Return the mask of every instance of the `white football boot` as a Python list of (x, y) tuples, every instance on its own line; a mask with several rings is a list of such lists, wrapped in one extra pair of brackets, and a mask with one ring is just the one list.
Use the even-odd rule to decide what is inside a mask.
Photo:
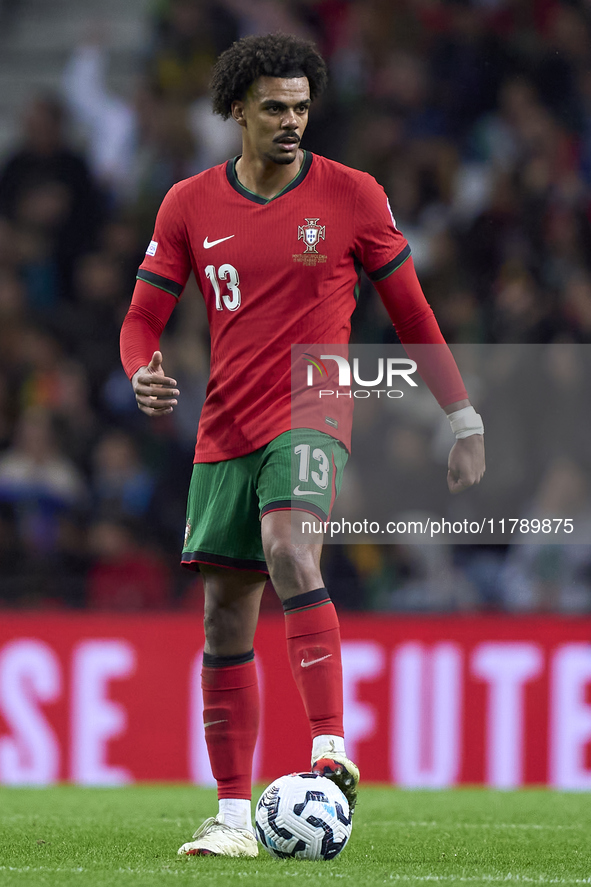
[(258, 857), (258, 845), (254, 834), (247, 829), (230, 826), (224, 823), (224, 813), (219, 813), (216, 817), (211, 817), (206, 820), (193, 835), (193, 841), (183, 844), (178, 851), (178, 855), (213, 856), (244, 857)]

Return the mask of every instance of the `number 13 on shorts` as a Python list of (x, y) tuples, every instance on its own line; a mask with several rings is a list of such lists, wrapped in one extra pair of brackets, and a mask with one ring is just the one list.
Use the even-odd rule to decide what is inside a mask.
[[(310, 476), (312, 480), (321, 490), (325, 490), (328, 486), (329, 476), (329, 460), (324, 450), (319, 447), (312, 448), (310, 444), (299, 444), (294, 447), (294, 453), (299, 459), (298, 480), (308, 484)], [(312, 458), (318, 463), (318, 470), (312, 470), (310, 475), (310, 455), (312, 449)]]
[(324, 433), (309, 429), (297, 429), (292, 431), (292, 507), (298, 507), (295, 503), (305, 503), (315, 506), (313, 510), (328, 517), (341, 486), (343, 470), (348, 457), (346, 449), (339, 441)]

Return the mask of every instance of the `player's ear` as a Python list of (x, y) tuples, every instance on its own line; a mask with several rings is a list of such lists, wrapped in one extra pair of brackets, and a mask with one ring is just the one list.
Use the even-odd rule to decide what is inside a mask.
[(235, 100), (237, 101), (232, 102), (231, 109), (231, 114), (233, 118), (238, 124), (242, 126), (246, 126), (246, 120), (244, 114), (244, 109), (245, 103), (242, 101)]

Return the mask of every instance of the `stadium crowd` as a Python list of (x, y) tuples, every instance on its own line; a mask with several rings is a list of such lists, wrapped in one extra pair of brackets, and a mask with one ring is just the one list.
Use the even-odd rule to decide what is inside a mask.
[[(59, 94), (33, 95), (23, 114), (21, 138), (0, 164), (0, 606), (142, 609), (200, 607), (200, 579), (178, 567), (195, 433), (209, 371), (207, 322), (199, 293), (190, 281), (161, 342), (167, 373), (177, 378), (182, 395), (172, 416), (151, 423), (140, 414), (119, 359), (119, 331), (160, 202), (171, 184), (238, 153), (238, 128), (210, 115), (207, 82), (213, 61), (237, 36), (281, 30), (314, 39), (330, 64), (331, 90), (312, 111), (304, 147), (373, 174), (385, 186), (399, 227), (408, 238), (424, 289), (449, 343), (589, 343), (591, 339), (591, 7), (576, 0), (250, 0), (163, 0), (154, 6), (151, 36), (136, 84), (123, 96), (108, 88), (108, 31), (93, 26), (71, 53)], [(326, 546), (323, 572), (335, 602), (343, 608), (565, 610), (591, 610), (591, 546), (371, 546)], [(365, 279), (353, 324), (353, 342), (393, 342), (394, 331), (374, 289)], [(548, 490), (584, 490), (590, 466), (583, 461), (556, 466)], [(270, 592), (264, 605), (276, 606)]]

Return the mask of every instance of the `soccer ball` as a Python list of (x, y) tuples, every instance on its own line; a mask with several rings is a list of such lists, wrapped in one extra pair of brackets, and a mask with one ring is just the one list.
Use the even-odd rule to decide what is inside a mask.
[(270, 855), (280, 858), (294, 858), (314, 860), (328, 860), (338, 855), (345, 846), (351, 834), (352, 825), (348, 802), (339, 788), (330, 780), (318, 773), (296, 773), (278, 778), (265, 789), (256, 807), (255, 818), (257, 838)]

